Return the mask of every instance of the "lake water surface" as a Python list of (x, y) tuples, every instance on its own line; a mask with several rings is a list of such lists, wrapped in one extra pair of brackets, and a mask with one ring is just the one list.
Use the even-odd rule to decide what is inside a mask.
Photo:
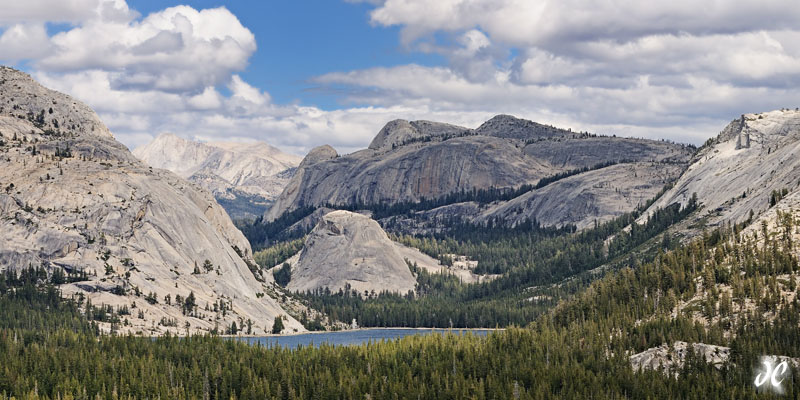
[(269, 347), (278, 346), (293, 348), (300, 346), (318, 346), (324, 343), (332, 345), (355, 345), (386, 340), (392, 340), (410, 335), (443, 334), (449, 332), (456, 334), (464, 334), (468, 332), (474, 335), (485, 336), (492, 330), (484, 329), (422, 329), (390, 328), (388, 329), (366, 329), (330, 332), (310, 333), (293, 335), (258, 337), (244, 337), (236, 339), (252, 344), (258, 344)]

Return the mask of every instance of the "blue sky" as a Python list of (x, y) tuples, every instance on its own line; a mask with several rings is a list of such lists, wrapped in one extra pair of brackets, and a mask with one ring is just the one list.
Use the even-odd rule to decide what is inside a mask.
[(745, 0), (699, 4), (694, 0), (654, 3), (625, 0), (456, 0), (238, 1), (234, 2), (127, 0), (0, 0), (0, 63), (24, 69), (46, 86), (72, 95), (95, 109), (119, 140), (133, 149), (166, 132), (201, 141), (264, 141), (298, 155), (326, 143), (345, 153), (365, 147), (385, 123), (394, 119), (429, 119), (473, 127), (501, 112), (561, 127), (598, 133), (702, 143), (740, 114), (800, 106), (800, 9), (793, 0)]
[(249, 66), (240, 74), (247, 82), (268, 91), (276, 102), (285, 103), (299, 102), (327, 109), (340, 108), (344, 102), (336, 93), (309, 82), (310, 78), (334, 71), (343, 71), (382, 66), (391, 66), (413, 63), (424, 65), (435, 65), (442, 62), (442, 57), (434, 54), (428, 54), (407, 50), (399, 42), (399, 27), (370, 26), (368, 13), (373, 7), (366, 3), (350, 3), (335, 1), (238, 1), (230, 2), (208, 1), (140, 1), (132, 0), (127, 3), (142, 14), (148, 14), (170, 6), (185, 4), (197, 9), (225, 7), (238, 17), (242, 24), (255, 34), (258, 44), (258, 50), (250, 59)]

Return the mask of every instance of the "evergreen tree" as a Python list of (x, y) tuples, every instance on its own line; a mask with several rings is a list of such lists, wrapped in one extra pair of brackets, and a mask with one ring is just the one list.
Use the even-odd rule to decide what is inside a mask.
[(284, 327), (282, 319), (283, 318), (279, 315), (275, 317), (271, 332), (274, 334), (280, 334)]

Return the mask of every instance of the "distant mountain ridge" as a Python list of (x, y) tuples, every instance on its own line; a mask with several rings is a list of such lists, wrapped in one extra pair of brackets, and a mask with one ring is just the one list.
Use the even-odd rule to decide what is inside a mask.
[[(310, 151), (273, 206), (264, 216), (266, 221), (272, 221), (294, 210), (326, 206), (348, 208), (373, 205), (409, 204), (477, 190), (513, 189), (536, 184), (543, 179), (561, 175), (570, 177), (548, 189), (500, 204), (463, 205), (449, 208), (446, 213), (448, 218), (460, 218), (471, 223), (498, 218), (514, 224), (525, 218), (535, 218), (556, 226), (575, 224), (582, 227), (607, 220), (632, 210), (654, 196), (682, 173), (694, 151), (694, 147), (667, 142), (642, 139), (598, 136), (583, 132), (575, 132), (499, 114), (475, 129), (436, 122), (394, 120), (385, 125), (366, 149), (342, 156), (329, 146), (320, 146)], [(414, 214), (413, 219), (429, 219), (428, 211)], [(560, 198), (561, 193), (570, 193), (571, 198)]]
[(198, 142), (182, 138), (172, 134), (161, 134), (151, 142), (133, 150), (134, 155), (151, 166), (169, 170), (211, 191), (218, 200), (233, 218), (254, 218), (263, 213), (280, 193), (293, 174), (295, 169), (301, 161), (301, 157), (285, 153), (274, 147), (262, 142)]

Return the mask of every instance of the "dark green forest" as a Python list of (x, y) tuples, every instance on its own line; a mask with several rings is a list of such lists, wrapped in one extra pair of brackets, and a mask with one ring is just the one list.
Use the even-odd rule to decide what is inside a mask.
[[(478, 273), (503, 274), (490, 282), (466, 285), (453, 276), (428, 273), (411, 265), (418, 281), (416, 294), (378, 293), (363, 296), (345, 289), (332, 294), (328, 289), (307, 293), (302, 297), (313, 307), (343, 321), (357, 320), (362, 327), (384, 327), (391, 326), (457, 328), (523, 326), (596, 278), (590, 271), (605, 265), (627, 265), (632, 261), (630, 255), (648, 241), (654, 241), (653, 247), (667, 249), (678, 244), (666, 235), (659, 236), (671, 225), (687, 216), (698, 207), (694, 199), (684, 208), (676, 204), (653, 214), (644, 225), (636, 225), (629, 232), (621, 231), (639, 216), (646, 205), (634, 212), (578, 233), (563, 229), (544, 228), (532, 222), (512, 227), (497, 225), (456, 225), (434, 238), (405, 236), (395, 237), (399, 242), (417, 248), (435, 258), (441, 259), (443, 254), (461, 254), (478, 261)], [(654, 256), (651, 252), (637, 256), (640, 262)], [(605, 243), (612, 234), (615, 239)]]
[[(463, 255), (478, 262), (478, 272), (497, 275), (496, 279), (478, 284), (465, 284), (454, 276), (431, 274), (409, 262), (418, 282), (416, 290), (407, 294), (316, 291), (297, 295), (301, 301), (339, 321), (357, 320), (360, 326), (503, 327), (485, 337), (452, 334), (404, 337), (398, 340), (339, 347), (268, 348), (214, 335), (149, 338), (100, 333), (99, 323), (110, 324), (112, 332), (134, 310), (92, 304), (80, 297), (64, 298), (57, 285), (87, 278), (55, 269), (25, 268), (0, 274), (0, 399), (142, 399), (340, 399), (344, 398), (607, 399), (647, 398), (688, 399), (728, 398), (741, 399), (799, 398), (800, 369), (794, 368), (783, 383), (783, 395), (759, 392), (752, 383), (762, 355), (800, 356), (800, 305), (796, 275), (800, 267), (791, 233), (796, 229), (794, 218), (779, 213), (777, 231), (744, 229), (752, 220), (705, 232), (691, 242), (683, 242), (669, 230), (700, 207), (694, 197), (684, 208), (676, 204), (654, 212), (643, 225), (633, 224), (652, 203), (615, 219), (578, 232), (573, 227), (549, 228), (530, 220), (512, 227), (496, 221), (481, 226), (454, 221), (431, 237), (394, 234), (392, 238), (447, 263), (449, 254)], [(716, 366), (689, 350), (684, 363), (665, 370), (635, 370), (630, 363), (631, 354), (678, 341), (730, 347), (729, 359)], [(302, 208), (267, 225), (252, 224), (253, 233), (270, 246), (255, 255), (261, 269), (279, 265), (303, 247), (302, 232), (285, 230), (314, 210)], [(290, 268), (277, 268), (273, 275), (281, 285), (291, 280)], [(478, 200), (511, 195), (500, 191), (469, 194)]]
[[(214, 336), (144, 338), (98, 334), (79, 299), (62, 299), (48, 277), (36, 271), (2, 275), (0, 298), (0, 398), (184, 398), (188, 399), (401, 398), (669, 398), (702, 399), (713, 398), (760, 399), (780, 397), (755, 391), (752, 381), (760, 354), (800, 355), (800, 332), (797, 328), (800, 303), (776, 295), (782, 290), (798, 290), (795, 283), (777, 278), (798, 269), (798, 259), (792, 255), (795, 244), (780, 235), (743, 235), (738, 225), (708, 234), (690, 244), (665, 251), (659, 250), (651, 261), (611, 272), (525, 326), (492, 333), (486, 337), (446, 335), (414, 336), (394, 341), (344, 347), (266, 348)], [(676, 340), (731, 346), (731, 359), (718, 370), (690, 351), (685, 365), (670, 375), (657, 371), (634, 372), (627, 354)], [(796, 398), (797, 369), (784, 383), (785, 396)], [(671, 313), (675, 304), (687, 303), (674, 317)], [(755, 299), (754, 310), (744, 306), (745, 299)], [(717, 293), (728, 286), (733, 296)], [(697, 316), (711, 319), (705, 324), (698, 322)]]

